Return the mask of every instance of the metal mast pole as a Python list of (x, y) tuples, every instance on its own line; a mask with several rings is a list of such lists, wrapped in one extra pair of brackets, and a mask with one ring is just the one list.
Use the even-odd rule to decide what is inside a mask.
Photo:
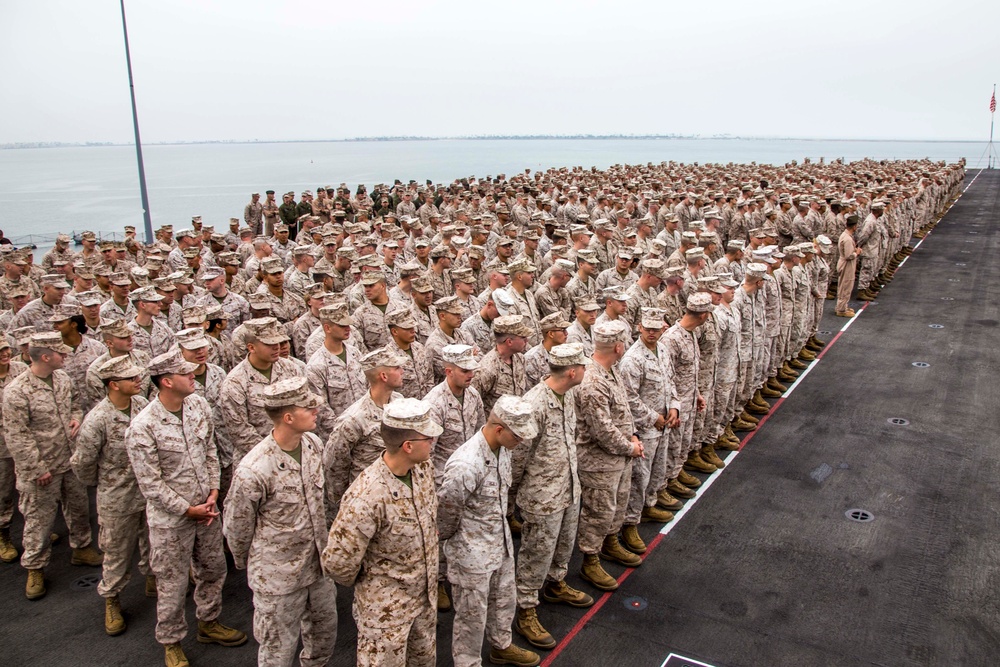
[[(991, 124), (990, 137), (988, 147), (989, 154), (988, 155), (988, 168), (992, 169), (995, 151), (993, 148), (993, 132), (995, 111), (991, 111)], [(995, 100), (996, 84), (994, 84), (993, 97), (992, 99)]]
[(146, 243), (152, 243), (153, 239), (152, 225), (150, 215), (139, 129), (133, 79), (125, 11), (124, 0), (120, 0), (127, 67), (133, 120), (141, 200), (143, 211), (145, 238)]

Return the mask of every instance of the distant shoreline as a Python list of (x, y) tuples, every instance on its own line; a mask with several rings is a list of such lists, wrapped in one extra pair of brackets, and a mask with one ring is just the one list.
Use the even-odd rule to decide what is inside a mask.
[[(712, 136), (688, 135), (587, 135), (512, 135), (437, 137), (407, 136), (363, 137), (336, 139), (264, 140), (208, 140), (144, 142), (143, 146), (198, 145), (217, 144), (226, 145), (271, 144), (336, 143), (457, 141), (536, 141), (543, 140), (566, 141), (649, 140), (742, 141), (802, 141), (806, 142), (883, 143), (985, 143), (980, 139), (869, 139), (794, 137), (767, 137), (722, 135)], [(96, 142), (25, 142), (0, 144), (0, 150), (79, 147), (132, 147), (134, 143)]]

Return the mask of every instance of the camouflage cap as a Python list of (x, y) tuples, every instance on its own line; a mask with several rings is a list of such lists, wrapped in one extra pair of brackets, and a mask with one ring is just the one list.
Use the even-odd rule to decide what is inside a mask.
[(604, 288), (602, 291), (602, 299), (606, 300), (610, 299), (623, 302), (628, 302), (628, 297), (625, 293), (625, 289), (623, 285), (613, 285)]
[(192, 248), (187, 248), (182, 251), (182, 254), (185, 259), (191, 259), (199, 256), (201, 252), (198, 247), (190, 247)]
[(534, 330), (524, 321), (525, 316), (517, 314), (512, 314), (493, 319), (493, 330), (495, 335), (510, 335), (524, 337), (529, 337), (534, 334)]
[(41, 277), (39, 283), (42, 287), (51, 286), (63, 289), (69, 289), (69, 285), (66, 280), (65, 276), (61, 274), (46, 274)]
[(96, 370), (99, 379), (126, 378), (134, 378), (142, 375), (143, 369), (141, 368), (132, 361), (131, 355), (126, 355), (118, 357), (111, 358), (102, 363)]
[(218, 266), (211, 266), (204, 269), (201, 274), (202, 281), (207, 281), (224, 276), (225, 272), (224, 269)]
[(59, 353), (66, 354), (72, 353), (74, 349), (64, 343), (60, 333), (56, 331), (50, 331), (48, 332), (34, 333), (30, 335), (29, 343), (30, 347), (45, 348)]
[(319, 309), (319, 318), (321, 322), (328, 322), (342, 326), (349, 326), (355, 323), (355, 321), (350, 314), (347, 304), (336, 304), (324, 306)]
[(128, 326), (124, 319), (117, 319), (113, 320), (103, 320), (100, 326), (100, 333), (105, 336), (110, 336), (118, 338), (127, 338), (132, 336), (133, 332)]
[(80, 262), (73, 265), (73, 272), (77, 277), (85, 279), (93, 279), (94, 275), (90, 266), (82, 262)]
[(263, 272), (267, 274), (283, 273), (285, 269), (280, 259), (271, 257), (263, 260), (260, 263), (260, 267)]
[(428, 438), (434, 438), (440, 435), (443, 431), (442, 427), (431, 418), (431, 405), (424, 401), (412, 398), (403, 398), (387, 403), (383, 411), (382, 424), (389, 427), (415, 431)]
[(362, 274), (361, 280), (361, 284), (367, 286), (373, 285), (379, 282), (386, 282), (386, 275), (381, 271), (376, 270), (374, 271), (370, 271)]
[(81, 292), (75, 295), (77, 300), (80, 305), (85, 307), (90, 306), (99, 305), (103, 303), (104, 299), (100, 292), (93, 290), (89, 290), (84, 292)]
[(595, 343), (606, 343), (624, 342), (628, 327), (622, 320), (610, 320), (593, 325), (593, 338)]
[(52, 315), (46, 320), (50, 322), (56, 322), (63, 321), (82, 314), (81, 308), (78, 304), (60, 303), (55, 306)]
[(475, 370), (480, 365), (475, 356), (473, 346), (462, 344), (451, 344), (443, 347), (441, 351), (444, 363), (455, 365), (465, 370)]
[(166, 292), (176, 291), (176, 286), (169, 277), (162, 277), (151, 280), (155, 289), (159, 291)]
[(215, 255), (216, 262), (220, 267), (229, 266), (240, 266), (239, 256), (234, 252), (222, 252)]
[(156, 292), (153, 286), (145, 286), (132, 291), (128, 297), (133, 301), (156, 302), (161, 301), (165, 298)]
[(465, 284), (475, 284), (476, 279), (471, 268), (453, 269), (450, 273), (453, 282), (459, 282)]
[(433, 258), (447, 257), (450, 256), (451, 250), (448, 246), (443, 244), (435, 246), (430, 252), (430, 257)]
[(182, 323), (186, 325), (191, 324), (191, 325), (204, 323), (207, 318), (207, 310), (206, 306), (200, 304), (196, 304), (182, 308)]
[(8, 299), (17, 297), (30, 296), (32, 293), (27, 281), (21, 281), (17, 284), (13, 285), (7, 289), (6, 296)]
[(153, 358), (148, 365), (147, 370), (151, 376), (169, 375), (173, 374), (186, 375), (194, 372), (197, 368), (198, 364), (184, 359), (178, 347), (172, 347), (170, 350)]
[(558, 330), (564, 330), (571, 326), (572, 323), (566, 320), (563, 316), (561, 311), (557, 311), (546, 316), (539, 321), (539, 325), (542, 332)]
[(536, 271), (537, 269), (528, 258), (524, 257), (511, 261), (507, 266), (508, 270), (512, 275), (518, 272), (525, 272), (532, 273)]
[(458, 296), (450, 296), (441, 298), (433, 302), (433, 304), (439, 314), (443, 312), (459, 315), (463, 315), (463, 311)]
[(558, 366), (563, 367), (577, 365), (586, 365), (587, 360), (584, 354), (584, 348), (582, 344), (578, 343), (569, 343), (555, 346), (549, 352), (549, 363), (554, 366)]
[(511, 395), (501, 395), (493, 406), (492, 413), (499, 421), (515, 435), (522, 440), (531, 440), (539, 433), (533, 414), (532, 405), (520, 397)]
[(380, 367), (401, 367), (407, 365), (409, 361), (409, 357), (387, 346), (372, 351), (362, 357), (360, 363), (362, 371), (368, 371)]
[(598, 262), (596, 254), (593, 250), (585, 249), (577, 252), (577, 260), (586, 262), (590, 264), (597, 264)]
[(391, 311), (385, 315), (385, 323), (387, 327), (396, 327), (406, 329), (416, 329), (416, 323), (411, 311), (407, 308), (402, 308)]
[(309, 409), (317, 409), (323, 404), (323, 400), (317, 395), (310, 391), (308, 380), (302, 375), (281, 380), (264, 388), (262, 393), (264, 408), (275, 409), (294, 406)]
[(665, 325), (665, 319), (666, 311), (660, 308), (644, 307), (641, 310), (640, 325), (646, 329), (653, 330), (662, 329)]
[(574, 300), (574, 307), (576, 310), (593, 311), (600, 310), (601, 306), (596, 301), (593, 296), (586, 295), (578, 299)]
[(205, 334), (205, 330), (201, 327), (193, 327), (178, 331), (175, 335), (175, 340), (178, 345), (184, 349), (189, 350), (194, 350), (206, 347), (210, 344)]
[(705, 312), (712, 312), (714, 307), (711, 301), (711, 297), (708, 293), (702, 292), (695, 292), (690, 295), (687, 300), (686, 305), (687, 310), (698, 313)]
[(258, 292), (253, 292), (246, 296), (248, 303), (253, 310), (265, 310), (270, 312), (271, 308), (271, 300), (269, 294)]
[(16, 345), (19, 347), (29, 342), (31, 337), (36, 331), (35, 326), (30, 326), (21, 327), (8, 332), (8, 336), (14, 339)]
[(287, 333), (280, 325), (277, 319), (273, 317), (263, 317), (249, 320), (245, 322), (247, 328), (256, 340), (266, 345), (275, 345), (289, 340)]
[(430, 276), (425, 273), (415, 277), (411, 281), (411, 289), (417, 292), (424, 293), (433, 291), (433, 285)]
[(219, 303), (213, 300), (205, 306), (205, 312), (206, 320), (218, 320), (229, 319)]

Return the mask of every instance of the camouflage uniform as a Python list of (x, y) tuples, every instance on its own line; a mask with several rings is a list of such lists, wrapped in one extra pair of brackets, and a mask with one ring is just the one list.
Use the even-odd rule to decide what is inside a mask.
[(635, 430), (624, 384), (614, 369), (608, 370), (592, 360), (588, 365), (584, 379), (576, 390), (577, 442), (580, 482), (582, 489), (578, 537), (579, 549), (585, 554), (597, 554), (606, 536), (617, 534), (623, 523), (628, 502), (631, 483), (632, 460), (630, 456), (633, 447), (631, 438)]
[[(3, 429), (0, 429), (0, 529), (8, 529), (13, 518), (14, 496), (16, 482), (14, 462), (7, 447)], [(2, 402), (4, 389), (17, 377), (28, 370), (28, 366), (20, 361), (11, 359), (7, 376), (0, 378), (0, 425), (3, 417)]]
[(125, 435), (125, 444), (141, 493), (145, 497), (150, 543), (150, 565), (157, 578), (157, 613), (156, 640), (162, 644), (179, 643), (187, 633), (185, 604), (190, 572), (195, 582), (196, 617), (203, 622), (215, 621), (221, 610), (223, 588), (227, 568), (224, 555), (221, 522), (215, 520), (209, 525), (200, 524), (185, 515), (190, 506), (204, 503), (212, 490), (220, 488), (220, 471), (210, 407), (202, 396), (190, 395), (184, 399), (182, 419), (169, 412), (158, 399), (152, 401), (132, 422)]
[[(92, 361), (86, 372), (85, 384), (92, 403), (100, 402), (107, 393), (102, 381), (99, 377), (97, 371), (105, 362), (111, 359), (110, 352), (106, 352)], [(150, 361), (148, 355), (140, 350), (134, 350), (128, 354), (133, 364), (142, 370), (140, 387), (142, 396), (148, 396), (151, 385), (149, 374), (146, 369)]]
[(706, 408), (696, 414), (693, 437), (696, 445), (704, 444), (708, 438), (708, 431), (712, 430), (712, 420), (716, 379), (718, 344), (717, 332), (713, 314), (709, 314), (707, 321), (695, 330), (700, 356), (698, 380), (698, 390), (705, 400)]
[[(527, 289), (523, 294), (519, 294), (512, 286), (508, 286), (505, 291), (513, 305), (507, 307), (499, 313), (503, 315), (513, 315), (518, 314), (522, 316), (523, 320), (533, 331), (532, 335), (528, 337), (528, 344), (532, 346), (541, 343), (541, 334), (539, 326), (540, 317), (533, 293)], [(499, 307), (502, 302), (497, 302)]]
[(445, 380), (442, 350), (446, 345), (463, 344), (474, 346), (475, 342), (469, 333), (461, 329), (455, 329), (451, 338), (437, 325), (427, 338), (423, 345), (424, 364), (429, 363), (433, 371), (433, 382), (439, 383)]
[(330, 352), (324, 345), (311, 356), (306, 366), (306, 377), (309, 382), (311, 391), (324, 399), (324, 405), (320, 406), (315, 433), (325, 442), (332, 430), (336, 419), (352, 404), (358, 400), (367, 392), (368, 386), (360, 364), (361, 355), (350, 345), (345, 342), (346, 363), (337, 355)]
[(482, 399), (484, 411), (488, 415), (499, 397), (505, 395), (523, 396), (529, 387), (526, 376), (524, 355), (519, 353), (514, 354), (509, 365), (503, 361), (495, 348), (482, 358), (473, 380), (473, 385), (478, 391)]
[(36, 332), (44, 332), (53, 330), (52, 322), (48, 321), (54, 312), (54, 307), (47, 304), (40, 297), (29, 302), (19, 311), (14, 316), (9, 326), (9, 331), (27, 326), (34, 326)]
[(123, 310), (115, 303), (113, 298), (109, 298), (99, 309), (99, 314), (102, 320), (111, 320), (124, 319), (128, 321), (132, 320), (136, 314), (136, 310), (134, 305), (131, 300), (127, 300), (127, 307)]
[(97, 510), (99, 526), (99, 544), (104, 553), (102, 579), (97, 588), (98, 594), (106, 598), (118, 596), (129, 582), (132, 559), (137, 543), (139, 548), (139, 571), (145, 575), (153, 574), (149, 564), (149, 543), (145, 500), (141, 494), (125, 446), (125, 431), (148, 403), (144, 396), (132, 396), (129, 413), (122, 412), (106, 398), (97, 404), (83, 421), (70, 462), (77, 477), (87, 486), (97, 485)]
[(341, 509), (330, 531), (328, 543), (322, 555), (323, 570), (339, 584), (355, 587), (353, 614), (358, 630), (357, 666), (362, 667), (373, 665), (419, 667), (432, 667), (436, 660), (436, 607), (438, 568), (437, 502), (431, 462), (420, 463), (411, 469), (411, 487), (396, 478), (382, 459), (378, 460), (360, 474), (344, 495)]
[(89, 336), (83, 335), (79, 345), (70, 353), (65, 355), (62, 370), (69, 375), (75, 389), (73, 396), (81, 413), (86, 414), (93, 406), (95, 402), (86, 388), (86, 382), (88, 370), (93, 361), (106, 353), (107, 348), (103, 343), (99, 343)]
[(438, 320), (435, 306), (428, 306), (427, 310), (424, 310), (414, 302), (411, 304), (410, 309), (416, 323), (416, 328), (417, 340), (425, 345), (429, 337), (438, 328)]
[(510, 451), (502, 447), (493, 453), (480, 430), (457, 449), (447, 462), (439, 492), (438, 529), (449, 565), (448, 574), (456, 613), (453, 628), (452, 653), (456, 667), (475, 667), (481, 664), (482, 640), (485, 633), (493, 648), (505, 649), (512, 643), (511, 627), (516, 607), (513, 540), (506, 519), (508, 496), (512, 476)]
[(738, 376), (741, 357), (741, 318), (739, 310), (722, 304), (714, 309), (712, 315), (716, 329), (718, 346), (717, 365), (712, 417), (710, 421), (712, 428), (708, 435), (711, 440), (719, 437), (735, 416), (736, 383)]
[[(348, 486), (381, 455), (385, 448), (380, 432), (383, 409), (374, 403), (368, 391), (347, 409), (336, 421), (325, 448), (325, 463), (327, 474), (327, 495), (331, 510), (335, 512)], [(402, 398), (401, 394), (393, 392), (388, 402)]]
[(477, 311), (463, 321), (460, 329), (471, 336), (475, 346), (479, 348), (481, 354), (486, 354), (495, 347), (495, 337), (492, 322), (486, 322)]
[(561, 581), (565, 579), (577, 532), (580, 504), (580, 483), (577, 470), (575, 387), (560, 398), (545, 383), (539, 383), (523, 396), (532, 406), (538, 434), (535, 439), (523, 443), (517, 448), (519, 463), (514, 464), (512, 485), (517, 488), (516, 497), (523, 519), (521, 542), (516, 571), (517, 604), (518, 608), (533, 608), (538, 606), (538, 591), (546, 581)]
[(699, 364), (700, 357), (695, 334), (683, 328), (678, 324), (673, 325), (663, 335), (661, 339), (670, 357), (677, 397), (680, 404), (679, 416), (680, 426), (670, 430), (668, 436), (667, 479), (676, 478), (693, 446), (693, 430), (697, 407)]
[(224, 532), (237, 568), (247, 570), (248, 585), (253, 592), (255, 638), (259, 641), (258, 665), (280, 667), (292, 665), (301, 630), (303, 649), (299, 656), (301, 666), (324, 667), (333, 655), (337, 632), (336, 586), (323, 575), (320, 558), (327, 540), (324, 498), (323, 443), (315, 434), (302, 434), (300, 462), (279, 448), (272, 435), (268, 435), (245, 456), (236, 470), (225, 507)]
[(586, 330), (579, 320), (574, 318), (571, 322), (571, 324), (567, 329), (567, 343), (580, 343), (583, 347), (583, 353), (586, 358), (590, 358), (593, 354), (594, 350), (593, 329), (593, 324)]
[(398, 392), (405, 397), (421, 399), (433, 386), (433, 371), (430, 358), (424, 351), (424, 346), (417, 341), (411, 342), (409, 350), (404, 350), (397, 345), (394, 339), (390, 339), (389, 347), (408, 359), (407, 363), (402, 367), (403, 375), (403, 383)]
[(385, 312), (365, 298), (362, 305), (351, 314), (355, 322), (353, 327), (367, 349), (372, 350), (385, 346), (392, 340), (385, 322)]
[(639, 523), (643, 508), (656, 506), (658, 492), (666, 482), (667, 466), (668, 432), (656, 428), (655, 423), (661, 415), (666, 416), (672, 408), (680, 411), (680, 405), (674, 385), (671, 359), (664, 343), (658, 340), (655, 352), (651, 351), (640, 341), (635, 342), (628, 350), (619, 363), (619, 369), (628, 399), (636, 433), (644, 447), (644, 456), (633, 460), (631, 487), (624, 522), (630, 525)]
[(306, 308), (305, 303), (302, 298), (290, 290), (283, 289), (280, 297), (276, 296), (268, 289), (266, 285), (262, 285), (256, 289), (257, 293), (266, 295), (270, 303), (271, 311), (271, 315), (280, 321), (282, 324), (293, 321), (299, 317)]
[(311, 357), (306, 355), (307, 342), (312, 333), (321, 327), (321, 321), (308, 309), (291, 325), (289, 334), (292, 342), (292, 347), (295, 357), (304, 362), (308, 362)]
[(245, 297), (242, 296), (229, 288), (226, 295), (221, 302), (211, 294), (207, 293), (198, 300), (198, 304), (207, 306), (217, 304), (220, 306), (227, 319), (227, 331), (233, 331), (244, 322), (251, 319), (250, 314), (249, 304)]
[(297, 366), (288, 359), (279, 359), (272, 364), (269, 378), (256, 370), (246, 357), (227, 376), (222, 384), (221, 393), (222, 410), (229, 428), (229, 436), (234, 448), (233, 455), (233, 463), (238, 463), (251, 447), (269, 434), (273, 425), (264, 410), (263, 391), (265, 387), (287, 378), (301, 375)]
[(536, 291), (534, 297), (539, 316), (542, 318), (555, 312), (561, 312), (564, 318), (571, 319), (573, 312), (573, 307), (571, 297), (565, 286), (554, 291), (547, 283)]
[(457, 400), (445, 381), (432, 388), (423, 399), (432, 406), (430, 414), (434, 421), (442, 426), (443, 430), (434, 445), (431, 459), (434, 465), (435, 482), (438, 488), (443, 480), (446, 464), (454, 452), (464, 443), (470, 440), (485, 423), (486, 414), (479, 391), (473, 386), (466, 388), (462, 400)]
[(173, 332), (159, 320), (153, 317), (151, 324), (151, 328), (149, 332), (136, 323), (134, 319), (127, 324), (132, 333), (134, 345), (133, 349), (137, 349), (145, 353), (151, 358), (167, 352), (175, 343)]
[(540, 343), (527, 351), (524, 355), (526, 387), (532, 388), (539, 382), (550, 373), (549, 362), (549, 355), (543, 344)]
[[(89, 501), (86, 488), (70, 470), (70, 458), (75, 445), (69, 435), (69, 422), (82, 419), (83, 415), (71, 398), (73, 390), (69, 376), (61, 370), (54, 370), (51, 376), (52, 388), (28, 369), (7, 385), (3, 395), (3, 419), (6, 444), (15, 466), (16, 485), (19, 492), (19, 509), (24, 517), (22, 566), (26, 569), (41, 569), (48, 564), (51, 554), (50, 534), (60, 503), (70, 534), (70, 545), (75, 549), (87, 547), (91, 542), (89, 514)], [(47, 486), (39, 486), (35, 480), (49, 472), (53, 479)]]

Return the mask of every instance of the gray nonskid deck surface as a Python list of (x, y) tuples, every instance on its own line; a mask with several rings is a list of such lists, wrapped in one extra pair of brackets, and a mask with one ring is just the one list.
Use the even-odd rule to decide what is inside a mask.
[[(556, 665), (659, 665), (673, 651), (716, 665), (987, 665), (1000, 653), (1000, 617), (997, 593), (998, 488), (994, 433), (999, 431), (997, 370), (1000, 360), (1000, 263), (994, 258), (1000, 248), (1000, 173), (985, 171), (899, 271), (896, 278), (835, 343), (692, 508), (550, 663)], [(49, 594), (37, 603), (24, 599), (25, 571), (18, 565), (0, 565), (0, 646), (4, 647), (4, 665), (162, 665), (162, 649), (154, 642), (155, 601), (144, 597), (138, 572), (121, 599), (130, 629), (117, 639), (103, 633), (103, 604), (93, 588), (75, 590), (72, 582), (99, 569), (70, 566), (65, 536), (45, 573)], [(190, 635), (183, 645), (193, 665), (246, 665), (255, 663), (256, 643), (234, 648), (199, 645), (194, 639), (193, 605), (189, 602)], [(221, 620), (251, 632), (252, 607), (244, 573), (230, 567)], [(339, 589), (340, 633), (333, 665), (354, 665), (354, 630), (350, 615), (351, 590)], [(558, 641), (571, 632), (587, 612), (542, 603), (539, 616)], [(451, 614), (442, 614), (439, 628), (438, 665), (450, 665)], [(849, 508), (864, 508), (876, 516), (871, 523), (848, 522), (843, 513)], [(579, 554), (571, 564), (569, 583), (599, 597), (578, 575)], [(832, 302), (822, 328), (835, 334), (848, 320), (832, 317)], [(655, 539), (657, 526), (639, 527), (647, 542)], [(632, 596), (647, 604), (639, 611), (624, 602)], [(893, 416), (910, 420), (908, 427), (888, 424)], [(912, 361), (927, 361), (929, 368), (914, 368)], [(625, 569), (606, 564), (615, 577)], [(20, 543), (20, 515), (13, 536)]]

